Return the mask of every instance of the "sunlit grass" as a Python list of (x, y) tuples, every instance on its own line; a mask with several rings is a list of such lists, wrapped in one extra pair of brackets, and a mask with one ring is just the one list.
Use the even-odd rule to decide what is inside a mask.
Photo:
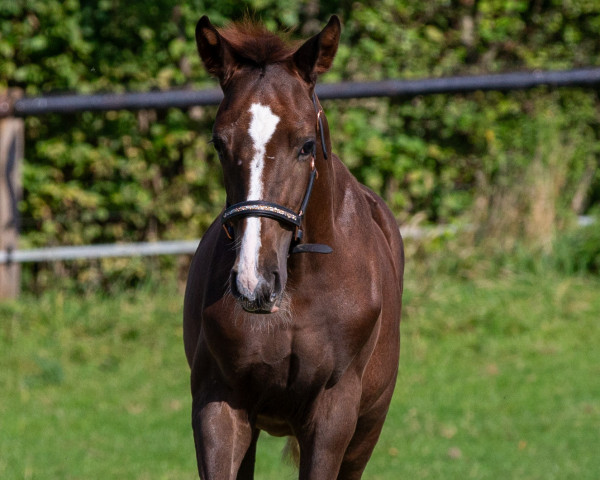
[[(396, 392), (382, 436), (364, 479), (426, 478), (595, 479), (600, 471), (600, 458), (594, 451), (600, 437), (600, 354), (600, 280), (596, 277), (562, 277), (554, 273), (510, 273), (461, 279), (445, 274), (429, 275), (411, 268), (407, 269), (400, 372)], [(182, 296), (173, 283), (108, 296), (50, 291), (37, 298), (25, 292), (18, 302), (0, 303), (0, 479), (196, 479), (195, 456), (191, 431), (188, 369), (182, 346), (181, 311)], [(263, 434), (259, 443), (256, 479), (295, 479), (294, 469), (281, 458), (284, 441)]]
[(526, 274), (503, 278), (461, 281), (447, 276), (424, 282), (416, 278), (409, 279), (400, 374), (393, 405), (376, 455), (369, 467), (367, 478), (393, 478), (391, 471), (401, 472), (406, 478), (508, 478), (531, 479), (595, 478), (600, 470), (600, 460), (590, 452), (600, 433), (600, 381), (600, 353), (593, 347), (600, 339), (600, 282), (586, 278), (562, 278), (555, 276), (532, 276)]

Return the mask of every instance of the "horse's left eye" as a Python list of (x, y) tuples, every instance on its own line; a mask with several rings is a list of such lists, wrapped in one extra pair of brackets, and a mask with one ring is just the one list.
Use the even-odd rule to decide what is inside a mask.
[(305, 143), (300, 151), (300, 156), (307, 156), (313, 154), (314, 150), (314, 146), (315, 144), (313, 141), (309, 141)]

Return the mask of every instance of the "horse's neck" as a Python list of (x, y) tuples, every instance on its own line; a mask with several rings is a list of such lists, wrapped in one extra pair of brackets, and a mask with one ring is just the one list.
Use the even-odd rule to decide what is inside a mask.
[[(306, 242), (323, 243), (332, 242), (335, 234), (336, 213), (342, 210), (342, 205), (348, 186), (354, 183), (354, 179), (348, 169), (332, 151), (329, 127), (326, 115), (321, 113), (321, 122), (317, 127), (323, 130), (323, 138), (320, 134), (316, 141), (320, 143), (324, 138), (327, 158), (322, 153), (317, 160), (318, 179), (315, 183), (312, 196), (307, 207), (306, 216)], [(323, 112), (320, 101), (315, 107)]]
[(335, 231), (335, 212), (339, 210), (339, 204), (343, 201), (344, 191), (339, 186), (346, 183), (345, 174), (350, 174), (337, 157), (330, 152), (328, 160), (322, 159), (321, 165), (318, 169), (318, 175), (311, 198), (307, 207), (306, 216), (306, 242), (322, 243), (326, 243), (332, 239)]

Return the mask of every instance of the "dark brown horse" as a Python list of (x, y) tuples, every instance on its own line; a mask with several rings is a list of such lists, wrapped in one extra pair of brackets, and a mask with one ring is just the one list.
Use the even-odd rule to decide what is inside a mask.
[(329, 70), (336, 53), (341, 26), (335, 15), (321, 32), (298, 47), (291, 46), (258, 25), (243, 23), (217, 31), (205, 16), (196, 27), (197, 46), (206, 69), (219, 79), (224, 95), (214, 123), (213, 141), (222, 163), (228, 206), (204, 235), (192, 263), (187, 284), (184, 311), (184, 339), (186, 355), (191, 369), (192, 419), (199, 472), (202, 479), (253, 479), (256, 444), (261, 429), (273, 435), (295, 437), (299, 447), (299, 474), (301, 479), (359, 479), (379, 437), (392, 395), (397, 374), (404, 257), (402, 241), (393, 216), (379, 197), (357, 182), (331, 150), (328, 125), (314, 91), (317, 75)]

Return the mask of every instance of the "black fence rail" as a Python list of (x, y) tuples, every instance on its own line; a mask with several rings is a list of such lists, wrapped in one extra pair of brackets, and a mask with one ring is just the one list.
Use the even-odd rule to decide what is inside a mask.
[[(378, 97), (398, 97), (409, 98), (421, 95), (470, 93), (476, 91), (504, 91), (529, 89), (540, 86), (557, 87), (582, 87), (587, 88), (600, 86), (600, 68), (588, 68), (563, 71), (542, 71), (511, 73), (490, 75), (446, 77), (415, 80), (402, 80), (398, 79), (370, 82), (345, 82), (317, 85), (316, 92), (321, 99), (340, 99)], [(49, 96), (22, 98), (10, 103), (6, 102), (0, 105), (0, 117), (14, 116), (22, 117), (52, 113), (71, 113), (83, 111), (132, 110), (145, 109), (185, 108), (220, 104), (222, 97), (221, 89), (208, 89), (206, 90), (179, 90), (117, 94), (71, 95)]]

